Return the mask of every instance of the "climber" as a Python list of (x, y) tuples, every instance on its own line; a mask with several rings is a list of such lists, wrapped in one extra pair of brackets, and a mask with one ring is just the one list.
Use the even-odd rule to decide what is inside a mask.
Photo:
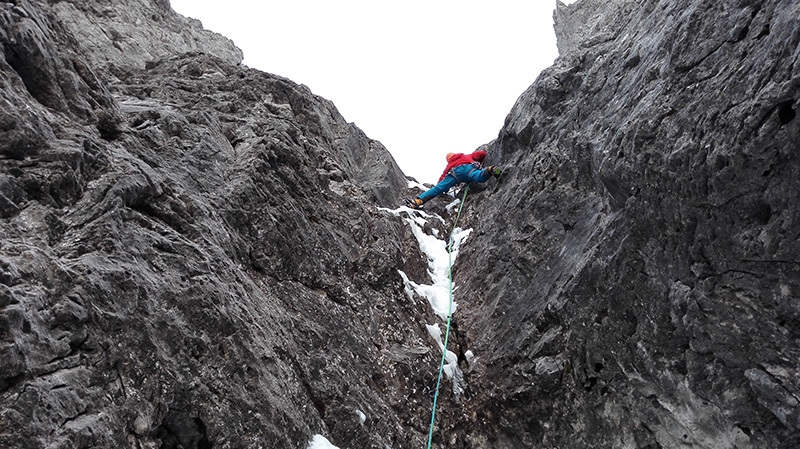
[(470, 154), (456, 153), (449, 153), (446, 155), (447, 165), (435, 186), (412, 199), (408, 198), (404, 200), (408, 207), (415, 209), (419, 208), (427, 201), (445, 193), (452, 187), (461, 182), (485, 182), (493, 176), (498, 178), (502, 172), (500, 168), (496, 166), (489, 166), (485, 168), (481, 168), (481, 163), (487, 155), (486, 151), (481, 150), (477, 150)]

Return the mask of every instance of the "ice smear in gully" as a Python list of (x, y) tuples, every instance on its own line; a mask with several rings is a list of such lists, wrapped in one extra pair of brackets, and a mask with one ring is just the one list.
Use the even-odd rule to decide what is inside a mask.
[[(422, 228), (428, 218), (432, 218), (444, 221), (441, 217), (405, 207), (394, 210), (381, 209), (402, 217), (409, 225), (420, 246), (421, 251), (426, 254), (428, 261), (428, 271), (431, 278), (432, 284), (418, 284), (410, 280), (404, 272), (399, 272), (404, 281), (406, 292), (412, 300), (414, 293), (427, 299), (434, 312), (446, 323), (449, 316), (456, 312), (457, 304), (450, 296), (450, 264), (456, 260), (460, 246), (473, 230), (469, 229), (454, 228), (452, 238), (452, 252), (448, 255), (447, 240), (448, 235), (441, 239), (434, 235), (425, 234)], [(448, 378), (453, 379), (453, 392), (459, 397), (464, 391), (464, 381), (462, 372), (458, 367), (457, 355), (448, 349), (445, 353), (445, 362), (444, 371)], [(426, 325), (428, 332), (437, 343), (442, 351), (445, 351), (443, 332), (438, 323)], [(461, 202), (457, 200), (447, 206), (449, 211), (454, 208)]]
[(458, 254), (460, 245), (473, 230), (457, 228), (453, 231), (452, 255), (448, 256), (446, 235), (443, 240), (436, 235), (425, 234), (422, 228), (427, 218), (435, 218), (443, 221), (441, 217), (405, 207), (396, 210), (382, 209), (398, 215), (402, 211), (408, 211), (410, 216), (403, 218), (409, 225), (420, 246), (421, 251), (428, 257), (428, 272), (431, 278), (432, 284), (418, 284), (412, 281), (401, 271), (400, 273), (406, 285), (406, 292), (413, 291), (428, 300), (433, 310), (443, 321), (447, 320), (448, 314), (454, 314), (457, 308), (457, 302), (453, 301), (450, 305), (450, 292), (449, 273), (451, 260), (455, 261)]
[[(434, 235), (425, 234), (422, 229), (428, 219), (437, 219), (446, 224), (441, 217), (405, 207), (393, 210), (384, 208), (378, 208), (403, 218), (409, 225), (420, 246), (421, 251), (428, 257), (428, 271), (433, 284), (418, 284), (410, 280), (404, 272), (399, 271), (404, 283), (406, 293), (413, 301), (414, 293), (427, 299), (433, 310), (444, 322), (456, 311), (457, 303), (450, 299), (450, 264), (455, 262), (460, 246), (467, 238), (473, 230), (457, 228), (453, 230), (451, 254), (448, 254), (448, 235), (441, 239), (437, 237), (438, 233), (434, 228)], [(442, 330), (438, 324), (426, 324), (427, 331), (437, 343), (440, 349), (445, 352), (445, 364), (443, 369), (448, 378), (452, 380), (454, 394), (459, 398), (464, 391), (465, 381), (458, 365), (457, 354), (445, 349)], [(318, 433), (309, 442), (307, 449), (340, 449)], [(459, 206), (460, 201), (456, 200), (447, 206), (448, 212)], [(360, 422), (364, 423), (365, 415), (358, 410)], [(467, 354), (470, 359), (472, 352), (467, 350)]]

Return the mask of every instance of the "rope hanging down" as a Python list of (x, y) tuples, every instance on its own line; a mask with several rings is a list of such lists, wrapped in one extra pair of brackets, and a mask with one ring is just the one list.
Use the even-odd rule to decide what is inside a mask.
[(452, 254), (453, 236), (470, 187), (467, 184), (452, 228), (448, 237), (447, 247), (448, 257), (449, 302), (446, 329), (442, 355), (434, 397), (428, 438), (427, 449), (431, 448), (439, 389), (441, 383), (444, 365), (446, 358), (448, 341), (451, 324), (453, 297), (452, 266)]

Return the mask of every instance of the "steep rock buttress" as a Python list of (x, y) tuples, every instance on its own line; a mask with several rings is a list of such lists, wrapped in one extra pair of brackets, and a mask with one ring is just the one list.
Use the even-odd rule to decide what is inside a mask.
[(0, 448), (136, 447), (141, 448), (305, 447), (312, 434), (324, 434), (346, 447), (420, 447), (425, 436), (429, 397), (423, 390), (436, 373), (438, 349), (423, 327), (432, 314), (425, 302), (407, 297), (399, 270), (422, 282), (427, 265), (406, 225), (378, 207), (396, 204), (407, 181), (385, 148), (342, 118), (332, 104), (291, 81), (241, 66), (241, 53), (231, 42), (172, 12), (167, 1), (17, 1), (0, 3), (0, 84), (0, 234)]
[(460, 329), (479, 358), (468, 378), (476, 396), (468, 403), (472, 413), (452, 415), (450, 431), (467, 447), (628, 448), (632, 447), (791, 448), (800, 446), (800, 258), (800, 152), (800, 117), (800, 4), (786, 0), (724, 2), (697, 0), (585, 1), (559, 6), (555, 14), (561, 57), (520, 97), (490, 151), (491, 162), (507, 166), (504, 183), (473, 199), (469, 220), (476, 232), (457, 264), (457, 281), (463, 285)]

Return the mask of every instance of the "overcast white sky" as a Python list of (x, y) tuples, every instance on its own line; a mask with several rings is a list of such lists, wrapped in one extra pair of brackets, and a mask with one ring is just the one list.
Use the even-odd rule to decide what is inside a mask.
[(516, 99), (557, 56), (552, 14), (557, 0), (414, 0), (394, 1), (360, 0), (225, 0), (170, 0), (174, 10), (183, 15), (199, 19), (205, 28), (225, 35), (244, 51), (244, 65), (285, 77), (307, 86), (316, 94), (332, 101), (347, 121), (353, 122), (371, 138), (380, 141), (392, 154), (404, 172), (422, 182), (435, 183), (445, 165), (444, 155), (449, 152), (468, 152), (495, 139)]

